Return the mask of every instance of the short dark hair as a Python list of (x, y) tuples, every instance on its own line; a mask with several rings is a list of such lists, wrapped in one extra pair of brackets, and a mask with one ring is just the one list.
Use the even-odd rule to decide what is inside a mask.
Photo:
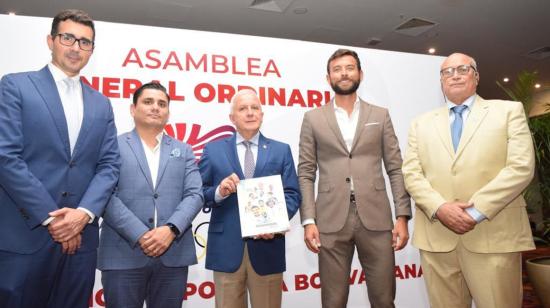
[(338, 49), (330, 56), (327, 62), (327, 73), (330, 73), (330, 63), (334, 60), (338, 58), (340, 58), (344, 56), (350, 56), (354, 57), (357, 63), (357, 67), (360, 72), (361, 70), (361, 65), (360, 60), (357, 53), (355, 51), (347, 49)]
[(94, 23), (92, 19), (89, 14), (81, 10), (75, 9), (67, 9), (58, 13), (54, 18), (52, 24), (50, 35), (54, 38), (59, 32), (59, 23), (63, 21), (70, 20), (74, 22), (78, 23), (91, 28), (93, 32), (93, 36), (92, 40), (95, 40), (95, 30)]
[(169, 104), (170, 100), (170, 97), (165, 87), (163, 86), (158, 82), (153, 81), (153, 82), (146, 83), (141, 86), (134, 92), (133, 99), (133, 104), (136, 105), (138, 100), (142, 93), (145, 89), (152, 89), (162, 91), (166, 96)]

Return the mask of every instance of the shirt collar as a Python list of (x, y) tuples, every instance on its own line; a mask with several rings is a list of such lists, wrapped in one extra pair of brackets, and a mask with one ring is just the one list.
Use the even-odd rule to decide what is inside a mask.
[[(157, 139), (157, 144), (154, 148), (153, 151), (154, 151), (159, 148), (162, 141), (163, 135), (164, 137), (164, 132), (162, 132), (155, 136), (156, 141)], [(145, 149), (146, 146), (147, 148), (147, 145), (145, 141), (140, 137), (139, 137)]]
[(160, 132), (155, 138), (158, 142), (158, 144), (160, 144), (162, 140), (164, 133), (165, 132)]
[(60, 69), (51, 62), (49, 64), (48, 62), (48, 67), (56, 83), (68, 78), (72, 80), (74, 81), (72, 82), (79, 82), (80, 80), (80, 76), (78, 73), (76, 76), (70, 77), (68, 76)]
[[(360, 106), (360, 99), (358, 95), (354, 103), (352, 112), (354, 112), (358, 110)], [(345, 111), (346, 110), (336, 104), (336, 100), (334, 99), (333, 99), (333, 106), (335, 110), (341, 111)]]
[[(259, 130), (253, 137), (248, 140), (251, 144), (256, 145), (260, 144), (259, 143), (259, 139), (260, 133)], [(239, 144), (246, 140), (237, 132), (235, 132), (236, 136), (236, 144)]]
[[(467, 106), (470, 111), (472, 107), (476, 97), (476, 93), (465, 100), (462, 104)], [(453, 107), (457, 106), (457, 104), (447, 99), (447, 106), (450, 112)]]

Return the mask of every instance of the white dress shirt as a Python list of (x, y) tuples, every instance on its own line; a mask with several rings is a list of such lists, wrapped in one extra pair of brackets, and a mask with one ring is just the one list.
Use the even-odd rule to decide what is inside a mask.
[[(60, 69), (50, 62), (48, 68), (55, 82), (62, 105), (67, 123), (68, 134), (70, 146), (71, 156), (73, 155), (73, 151), (79, 134), (83, 118), (83, 100), (82, 89), (80, 81), (80, 75), (69, 77)], [(88, 223), (92, 223), (96, 216), (89, 210), (82, 207), (77, 207), (86, 213), (90, 218)], [(42, 222), (42, 225), (47, 226), (54, 218), (50, 217)], [(73, 87), (72, 91), (68, 89), (70, 83)]]
[[(80, 75), (69, 77), (57, 67), (49, 62), (48, 67), (53, 77), (56, 84), (63, 108), (67, 124), (71, 155), (73, 154), (74, 148), (77, 141), (83, 118), (83, 98), (82, 89), (80, 81)], [(69, 82), (73, 87), (72, 91), (69, 88)]]
[[(467, 108), (463, 110), (462, 115), (463, 127), (465, 127), (466, 122), (475, 101), (476, 95), (474, 94), (465, 100), (462, 104), (467, 106)], [(466, 208), (466, 212), (478, 223), (487, 218), (473, 206), (472, 207)], [(449, 122), (451, 126), (455, 118), (455, 114), (452, 110), (452, 108), (458, 105), (451, 101), (446, 98), (447, 104), (449, 111)]]
[[(159, 167), (160, 163), (160, 146), (162, 141), (163, 135), (163, 131), (155, 137), (157, 143), (154, 148), (150, 148), (143, 139), (140, 138), (143, 147), (147, 162), (150, 172), (153, 188), (154, 189), (156, 188), (156, 184), (157, 180)], [(155, 205), (154, 212), (154, 227), (157, 227), (157, 209)]]
[[(247, 141), (237, 132), (235, 132), (236, 136), (236, 146), (239, 163), (243, 172), (244, 172), (244, 163), (245, 157), (246, 147), (243, 143), (243, 141)], [(256, 163), (257, 159), (260, 133), (258, 132), (248, 141), (251, 143), (250, 147), (253, 154), (253, 158)], [(215, 203), (219, 203), (229, 196), (223, 197), (219, 194), (220, 186), (218, 185), (215, 192)]]

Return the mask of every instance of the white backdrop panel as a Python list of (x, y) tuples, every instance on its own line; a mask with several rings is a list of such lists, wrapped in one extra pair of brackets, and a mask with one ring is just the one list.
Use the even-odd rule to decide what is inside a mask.
[[(257, 90), (265, 103), (262, 132), (267, 136), (290, 144), (297, 165), (299, 134), (303, 113), (331, 97), (330, 88), (326, 81), (326, 60), (340, 46), (298, 41), (112, 23), (96, 22), (96, 48), (88, 66), (82, 72), (82, 77), (110, 98), (113, 106), (119, 134), (134, 128), (129, 112), (130, 98), (128, 94), (136, 83), (157, 80), (171, 88), (172, 101), (169, 125), (179, 139), (191, 143), (200, 155), (200, 146), (212, 138), (200, 139), (211, 131), (217, 138), (228, 133), (228, 95), (240, 86), (250, 86)], [(364, 79), (358, 91), (362, 98), (374, 104), (389, 108), (402, 151), (406, 150), (407, 130), (412, 118), (443, 103), (438, 74), (441, 57), (358, 48), (352, 48), (360, 55), (364, 73)], [(51, 25), (51, 18), (42, 18), (0, 15), (0, 40), (3, 46), (0, 50), (0, 74), (41, 69), (51, 58), (45, 41)], [(306, 303), (311, 307), (320, 307), (320, 293), (316, 257), (305, 248), (298, 214), (291, 220), (291, 230), (287, 235), (287, 270), (284, 275), (285, 289), (283, 296), (283, 308), (301, 307)], [(397, 307), (428, 307), (426, 291), (424, 287), (417, 249), (410, 245), (396, 254)], [(214, 307), (212, 273), (203, 267), (209, 215), (201, 212), (194, 222), (199, 263), (190, 269), (187, 300), (183, 307)], [(369, 307), (360, 266), (356, 257), (352, 267), (349, 308)], [(90, 307), (104, 307), (99, 272), (97, 272), (94, 293), (90, 301)]]

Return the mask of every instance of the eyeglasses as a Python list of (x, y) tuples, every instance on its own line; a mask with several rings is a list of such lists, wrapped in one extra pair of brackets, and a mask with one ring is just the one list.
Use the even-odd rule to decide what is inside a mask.
[(55, 35), (59, 37), (59, 41), (62, 45), (67, 46), (73, 46), (75, 42), (79, 42), (78, 43), (80, 49), (85, 51), (89, 51), (93, 50), (94, 46), (94, 42), (88, 39), (84, 38), (77, 39), (73, 34), (67, 33), (60, 33), (60, 34)]
[(467, 75), (470, 71), (471, 70), (476, 71), (475, 67), (471, 65), (462, 65), (455, 67), (451, 67), (445, 68), (440, 71), (441, 76), (445, 78), (448, 78), (454, 76), (455, 72), (456, 71), (458, 75)]

